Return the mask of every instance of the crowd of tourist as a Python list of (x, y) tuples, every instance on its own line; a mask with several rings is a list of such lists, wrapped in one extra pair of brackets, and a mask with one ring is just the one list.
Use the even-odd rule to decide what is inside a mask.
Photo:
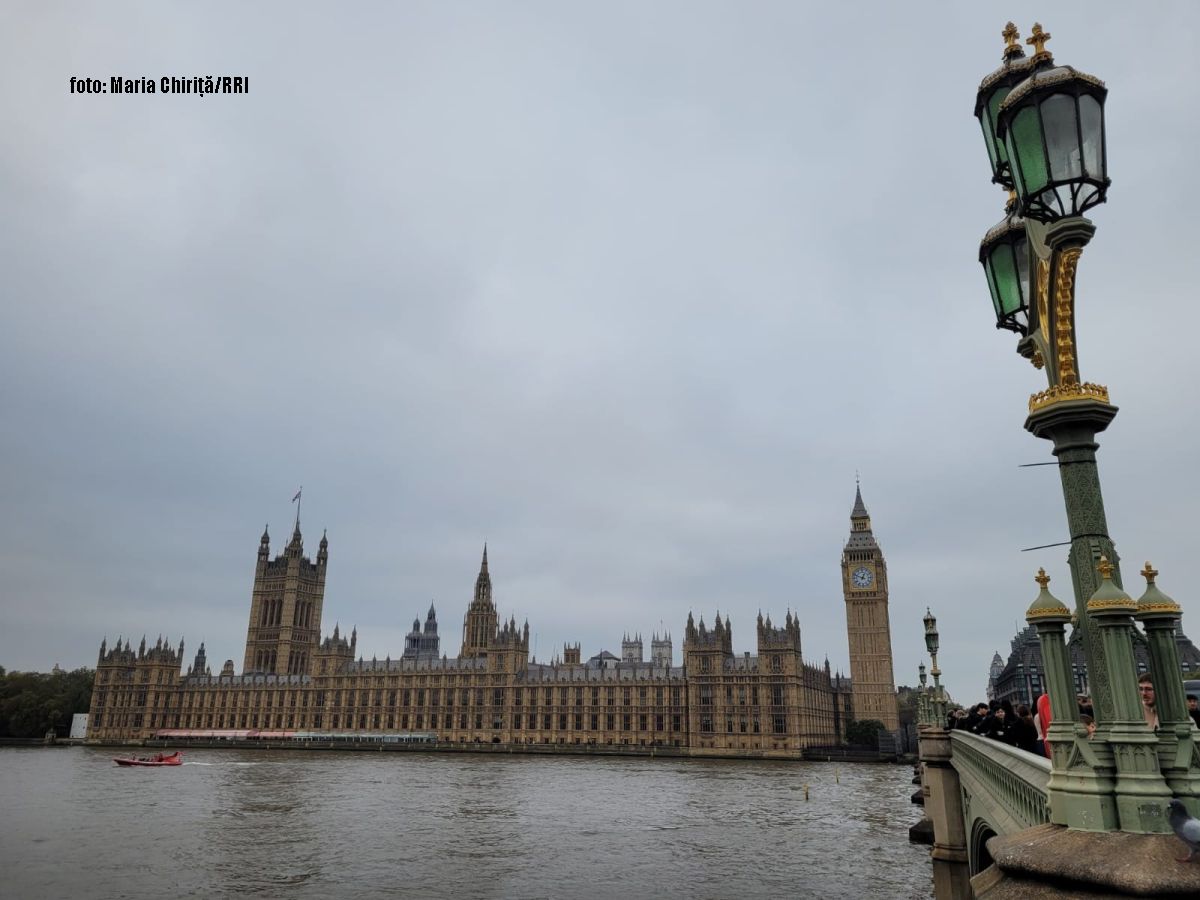
[[(1035, 711), (1023, 704), (1014, 705), (1008, 700), (993, 700), (987, 703), (981, 702), (968, 709), (956, 709), (949, 712), (947, 728), (963, 730), (1005, 743), (1035, 755), (1049, 757), (1048, 731), (1052, 717), (1048, 695), (1043, 694), (1038, 698)], [(1138, 684), (1144, 718), (1149, 728), (1157, 730), (1159, 724), (1153, 680), (1149, 674), (1141, 674)], [(1095, 734), (1096, 726), (1091, 697), (1081, 694), (1076, 697), (1079, 723), (1085, 727), (1089, 739)], [(1187, 694), (1189, 716), (1200, 729), (1200, 698), (1193, 694)]]

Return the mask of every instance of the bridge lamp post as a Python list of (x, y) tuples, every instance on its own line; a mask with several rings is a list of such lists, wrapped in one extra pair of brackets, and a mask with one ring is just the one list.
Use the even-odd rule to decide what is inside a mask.
[[(1051, 443), (1058, 462), (1071, 542), (1068, 558), (1075, 596), (1075, 623), (1083, 640), (1097, 724), (1097, 738), (1088, 742), (1079, 728), (1069, 737), (1061, 730), (1053, 761), (1059, 784), (1069, 783), (1054, 819), (1077, 828), (1153, 832), (1166, 830), (1161, 801), (1168, 792), (1153, 751), (1154, 737), (1143, 721), (1136, 721), (1136, 673), (1131, 640), (1136, 604), (1122, 591), (1118, 556), (1108, 531), (1096, 460), (1096, 437), (1117, 415), (1105, 386), (1081, 381), (1075, 325), (1077, 265), (1096, 227), (1082, 213), (1106, 201), (1108, 185), (1104, 108), (1107, 90), (1101, 80), (1068, 66), (1057, 66), (1045, 45), (1051, 36), (1037, 23), (1026, 42), (1036, 51), (1027, 59), (1011, 22), (1002, 34), (1006, 42), (1001, 67), (981, 81), (975, 111), (983, 130), (993, 181), (1009, 192), (1004, 219), (986, 233), (978, 254), (985, 273), (997, 327), (1018, 334), (1017, 352), (1047, 374), (1047, 388), (1030, 396), (1025, 429)], [(1046, 657), (1046, 632), (1040, 624), (1060, 626), (1058, 606), (1035, 616)], [(1055, 725), (1061, 713), (1077, 721), (1077, 707), (1064, 701), (1055, 711)], [(1062, 673), (1052, 674), (1047, 657), (1047, 686), (1063, 691)], [(1056, 664), (1069, 676), (1069, 659)]]
[(939, 645), (939, 637), (936, 626), (936, 620), (927, 606), (927, 613), (923, 618), (926, 646), (931, 658), (931, 667), (930, 672), (934, 682), (932, 702), (931, 700), (933, 725), (943, 729), (946, 725), (945, 705), (940, 684), (940, 670), (937, 663), (937, 653)]
[(920, 687), (917, 694), (918, 704), (918, 720), (921, 725), (930, 725), (929, 704), (929, 700), (927, 690), (927, 677), (925, 664), (923, 662), (918, 665)]

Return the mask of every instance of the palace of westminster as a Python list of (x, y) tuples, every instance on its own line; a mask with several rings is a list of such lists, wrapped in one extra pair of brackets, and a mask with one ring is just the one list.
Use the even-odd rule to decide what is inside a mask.
[(451, 743), (575, 744), (681, 748), (693, 755), (800, 756), (805, 748), (839, 744), (851, 719), (878, 719), (894, 734), (899, 728), (889, 628), (887, 570), (859, 491), (851, 515), (851, 532), (841, 557), (851, 673), (847, 679), (804, 660), (799, 620), (788, 613), (780, 626), (760, 614), (756, 624), (756, 653), (734, 654), (731, 623), (717, 615), (711, 628), (687, 616), (681, 666), (674, 665), (671, 636), (653, 634), (647, 662), (640, 635), (625, 636), (620, 659), (607, 651), (582, 661), (579, 644), (565, 646), (560, 659), (549, 664), (530, 662), (528, 623), (501, 622), (493, 602), (486, 547), (464, 623), (461, 649), (454, 659), (442, 654), (434, 607), (411, 630), (399, 659), (356, 659), (357, 632), (320, 636), (329, 542), (323, 537), (314, 561), (304, 555), (299, 519), (285, 551), (271, 560), (268, 534), (264, 531), (258, 550), (242, 673), (228, 660), (218, 675), (210, 672), (203, 644), (184, 674), (184, 645), (101, 645), (89, 718), (90, 740), (135, 740), (181, 732), (425, 733)]

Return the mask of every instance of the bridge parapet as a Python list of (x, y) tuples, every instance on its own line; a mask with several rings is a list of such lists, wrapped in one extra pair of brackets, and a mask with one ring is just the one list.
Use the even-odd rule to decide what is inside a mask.
[(952, 764), (958, 773), (962, 786), (970, 797), (974, 814), (986, 819), (999, 835), (1050, 822), (1047, 786), (1050, 778), (1050, 761), (994, 740), (966, 732), (951, 731)]

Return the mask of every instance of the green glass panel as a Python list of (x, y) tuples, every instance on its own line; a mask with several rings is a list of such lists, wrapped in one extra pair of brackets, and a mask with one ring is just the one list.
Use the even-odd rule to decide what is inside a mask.
[(1102, 110), (1096, 98), (1090, 95), (1082, 95), (1079, 100), (1080, 123), (1083, 142), (1083, 157), (1085, 170), (1089, 177), (1099, 180), (1103, 180), (1105, 173), (1103, 146)]
[(985, 111), (981, 119), (981, 125), (991, 165), (994, 173), (997, 169), (997, 150), (1000, 145), (994, 140), (994, 136), (991, 131), (991, 127)]
[[(1011, 88), (1002, 86), (992, 94), (986, 107), (988, 126), (995, 136), (995, 126), (998, 121), (998, 111), (1000, 105), (1010, 92)], [(995, 141), (996, 147), (996, 154), (1000, 163), (1008, 163), (1008, 157), (1003, 142)]]
[(1018, 277), (1018, 288), (1020, 292), (1019, 306), (1028, 310), (1030, 293), (1030, 263), (1028, 238), (1022, 237), (1013, 247), (1013, 251), (1016, 261)]
[(990, 256), (985, 262), (984, 267), (988, 282), (989, 291), (991, 295), (994, 309), (998, 320), (1002, 317), (1000, 296), (996, 284)]
[(998, 313), (1003, 316), (1007, 316), (1017, 311), (1021, 304), (1021, 292), (1011, 244), (1002, 244), (995, 248), (991, 254), (991, 260), (997, 291)]
[(1010, 157), (1015, 156), (1023, 185), (1023, 195), (1029, 197), (1036, 196), (1043, 191), (1048, 181), (1048, 175), (1039, 117), (1035, 108), (1027, 107), (1016, 115), (1009, 130), (1007, 138)]

